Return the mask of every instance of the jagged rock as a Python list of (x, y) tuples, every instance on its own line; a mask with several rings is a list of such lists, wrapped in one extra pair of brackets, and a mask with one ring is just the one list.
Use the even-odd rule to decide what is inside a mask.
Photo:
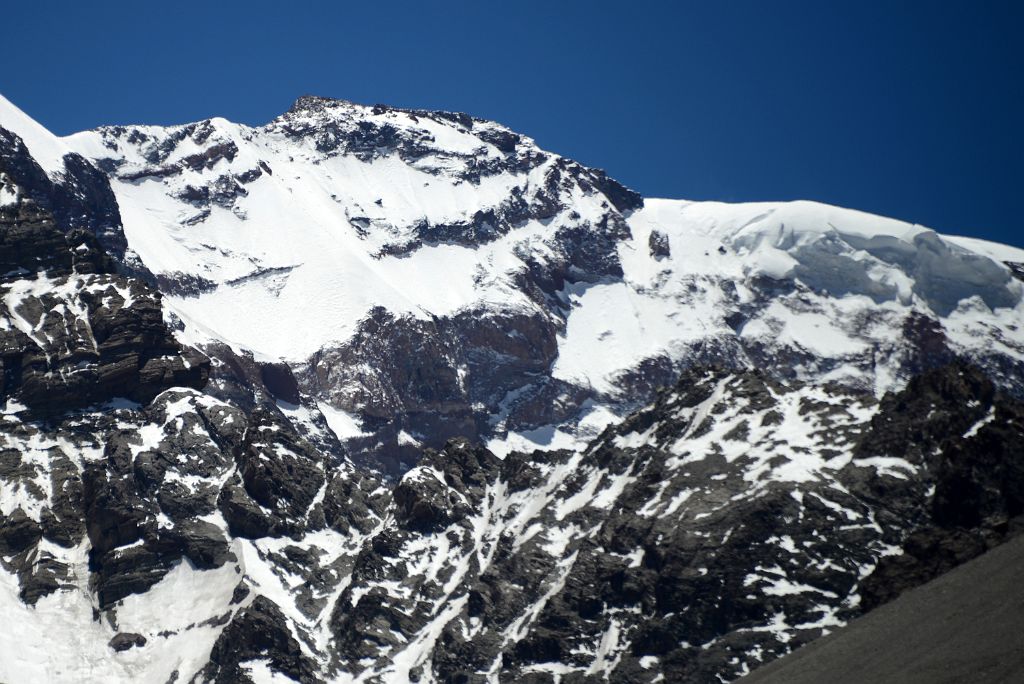
[[(700, 203), (645, 202), (601, 172), (538, 150), (528, 138), (470, 116), (301, 98), (289, 113), (258, 130), (209, 121), (169, 129), (117, 127), (86, 134), (107, 159), (64, 158), (64, 172), (47, 176), (18, 138), (0, 130), (0, 453), (0, 566), (35, 620), (57, 605), (88, 614), (82, 648), (146, 649), (94, 663), (97, 677), (131, 677), (244, 682), (264, 668), (294, 680), (722, 681), (730, 680), (1015, 534), (1024, 513), (1024, 410), (1009, 394), (1023, 387), (1012, 313), (1022, 292), (1007, 268), (925, 230), (876, 234), (842, 211), (801, 204), (702, 213)], [(288, 190), (306, 162), (326, 179), (339, 164), (392, 166), (458, 200), (443, 211), (392, 212), (392, 202), (408, 200), (378, 183), (367, 197), (325, 194), (325, 232), (366, 250), (342, 274), (367, 289), (395, 285), (375, 273), (415, 275), (386, 307), (373, 296), (355, 307), (331, 282), (307, 302), (287, 299), (317, 253), (287, 261), (206, 240), (222, 219), (263, 231), (255, 206), (269, 184)], [(327, 336), (292, 356), (307, 328), (272, 353), (257, 352), (268, 325), (193, 353), (174, 339), (203, 339), (233, 322), (204, 320), (204, 297), (244, 293), (253, 313), (291, 314), (274, 303), (318, 307), (303, 324), (340, 310)], [(148, 185), (177, 214), (188, 261), (153, 275), (123, 246), (114, 189)], [(166, 648), (188, 648), (173, 671), (153, 675)], [(478, 442), (502, 449), (517, 444), (570, 448), (496, 455)], [(444, 305), (421, 301), (412, 290), (433, 287)], [(420, 267), (441, 254), (452, 273)], [(175, 297), (173, 315), (153, 286)], [(675, 332), (644, 347), (667, 324)], [(955, 350), (981, 365), (956, 364)], [(466, 144), (446, 150), (448, 135)]]
[(486, 484), (494, 481), (500, 462), (486, 449), (473, 446), (464, 440), (451, 440), (441, 452), (427, 451), (418, 468), (402, 479), (393, 492), (397, 519), (405, 529), (425, 533), (439, 531), (471, 515), (475, 504), (484, 496)]
[(18, 575), (19, 597), (26, 605), (35, 605), (40, 599), (66, 587), (69, 583), (71, 569), (67, 564), (56, 558), (49, 552), (33, 547), (24, 550), (10, 559), (10, 565)]
[(126, 473), (109, 470), (107, 463), (95, 463), (88, 466), (83, 473), (83, 495), (88, 532), (93, 553), (102, 554), (119, 547), (134, 543), (142, 538), (148, 523), (152, 524), (153, 508), (138, 495), (133, 479)]
[(210, 569), (219, 567), (230, 561), (236, 560), (235, 556), (229, 551), (228, 544), (220, 528), (213, 524), (202, 520), (187, 520), (166, 531), (162, 531), (154, 546), (165, 558), (183, 556), (199, 569)]
[(4, 516), (0, 513), (0, 548), (6, 553), (14, 554), (19, 553), (38, 542), (42, 536), (42, 530), (40, 524), (28, 517), (23, 509), (19, 507), (13, 511), (10, 515)]
[(234, 536), (253, 539), (271, 536), (274, 529), (272, 519), (264, 513), (256, 502), (251, 499), (242, 487), (235, 483), (229, 481), (221, 490), (218, 500), (219, 509), (228, 524), (230, 533)]
[(209, 363), (195, 352), (183, 352), (163, 323), (158, 296), (138, 281), (122, 279), (118, 276), (67, 276), (50, 283), (51, 290), (27, 293), (16, 299), (10, 287), (7, 301), (18, 302), (9, 310), (0, 304), (0, 315), (23, 320), (39, 332), (32, 339), (18, 330), (0, 332), (0, 346), (6, 347), (3, 357), (4, 375), (3, 391), (5, 395), (14, 395), (38, 416), (51, 417), (68, 410), (102, 402), (111, 397), (123, 397), (146, 403), (163, 390), (173, 386), (202, 387), (206, 381)]
[(652, 257), (661, 259), (671, 256), (670, 243), (667, 235), (656, 230), (652, 230), (648, 242), (650, 253)]
[[(66, 154), (63, 160), (65, 170), (58, 180), (51, 179), (31, 155), (21, 138), (13, 132), (0, 126), (0, 172), (17, 188), (18, 198), (12, 214), (11, 205), (0, 207), (0, 244), (14, 237), (15, 249), (11, 252), (4, 250), (0, 259), (0, 273), (9, 273), (12, 269), (6, 259), (16, 258), (15, 268), (23, 268), (30, 272), (53, 269), (57, 264), (66, 269), (74, 258), (69, 252), (85, 241), (97, 272), (112, 272), (113, 262), (124, 259), (127, 245), (123, 232), (118, 205), (107, 176), (78, 154)], [(43, 227), (51, 234), (44, 236), (34, 235), (33, 229)], [(56, 239), (59, 234), (68, 235), (66, 248)], [(42, 258), (34, 264), (28, 257), (34, 253)], [(55, 248), (53, 254), (47, 252), (47, 246)]]
[(123, 652), (135, 647), (142, 647), (146, 645), (147, 639), (142, 635), (135, 633), (119, 633), (110, 640), (109, 644), (110, 648), (116, 652)]
[(81, 475), (75, 463), (65, 454), (54, 453), (50, 462), (50, 506), (41, 513), (40, 520), (46, 539), (66, 548), (74, 547), (85, 533), (84, 517), (83, 488)]
[(204, 669), (204, 676), (211, 681), (219, 683), (237, 682), (246, 680), (240, 665), (248, 660), (267, 659), (272, 670), (304, 684), (322, 681), (317, 675), (317, 668), (302, 652), (298, 643), (288, 630), (283, 614), (273, 602), (262, 596), (257, 596), (250, 605), (236, 615), (224, 629), (214, 646), (210, 658), (210, 664)]
[(379, 492), (374, 497), (374, 491), (378, 489), (378, 482), (368, 477), (353, 477), (349, 475), (335, 473), (330, 476), (321, 506), (326, 525), (343, 534), (351, 533), (352, 529), (367, 535), (373, 528), (376, 522), (384, 513), (390, 498)]
[(459, 499), (456, 493), (452, 492), (446, 484), (430, 474), (420, 476), (406, 477), (395, 490), (394, 497), (399, 522), (407, 529), (415, 532), (428, 533), (442, 530), (450, 524), (464, 518), (469, 512)]
[(312, 505), (325, 480), (322, 463), (310, 446), (295, 436), (281, 417), (258, 407), (251, 415), (245, 441), (237, 455), (238, 468), (246, 493), (262, 509), (270, 512), (276, 525), (296, 526)]
[(92, 576), (100, 608), (107, 609), (131, 594), (143, 593), (162, 579), (173, 566), (163, 555), (143, 545), (117, 548), (101, 554), (94, 551), (90, 553)]

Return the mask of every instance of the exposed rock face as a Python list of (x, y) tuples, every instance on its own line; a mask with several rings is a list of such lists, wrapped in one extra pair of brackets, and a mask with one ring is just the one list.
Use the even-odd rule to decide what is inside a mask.
[[(24, 231), (38, 229), (33, 225), (32, 212), (40, 212), (51, 218), (59, 232), (65, 234), (80, 231), (91, 235), (104, 253), (121, 262), (126, 258), (127, 243), (123, 233), (117, 202), (106, 175), (78, 154), (70, 153), (64, 157), (64, 171), (58, 179), (50, 178), (29, 152), (21, 138), (15, 133), (0, 126), (0, 185), (9, 193), (18, 195), (18, 202), (0, 205), (0, 227), (6, 232), (22, 233), (12, 247), (32, 241), (25, 239)], [(26, 217), (18, 221), (19, 229), (7, 222), (11, 212), (18, 211), (25, 205)], [(43, 258), (49, 244), (49, 238), (35, 248)], [(17, 266), (34, 272), (33, 263), (22, 260)], [(4, 258), (12, 253), (5, 249)], [(0, 269), (6, 265), (0, 260)], [(55, 249), (55, 253), (65, 250)]]
[(202, 387), (206, 381), (209, 361), (195, 351), (184, 352), (163, 323), (159, 295), (139, 281), (114, 275), (72, 275), (53, 278), (41, 273), (34, 281), (24, 278), (0, 283), (0, 320), (6, 324), (6, 330), (0, 330), (3, 378), (0, 388), (0, 399), (10, 396), (26, 405), (37, 416), (50, 416), (73, 409), (121, 397), (145, 403), (170, 386)]
[(657, 258), (665, 258), (671, 256), (671, 250), (668, 236), (656, 230), (651, 230), (648, 242), (649, 250), (652, 257)]
[(417, 461), (419, 452), (414, 444), (402, 444), (396, 437), (403, 430), (433, 444), (458, 436), (480, 439), (487, 435), (490, 426), (481, 418), (482, 408), (498, 413), (509, 394), (530, 387), (539, 392), (548, 381), (543, 376), (557, 354), (555, 322), (539, 315), (513, 311), (467, 311), (448, 319), (425, 321), (396, 317), (379, 308), (361, 323), (358, 335), (341, 347), (321, 351), (296, 373), (305, 390), (325, 396), (335, 406), (363, 416), (365, 427), (381, 426), (348, 443), (353, 451), (364, 454), (361, 462), (400, 474)]
[(0, 129), (0, 172), (5, 190), (16, 198), (0, 207), (0, 356), (0, 399), (11, 397), (27, 406), (35, 416), (44, 417), (118, 397), (147, 402), (168, 386), (204, 386), (208, 363), (196, 352), (184, 353), (163, 322), (160, 295), (140, 280), (116, 274), (117, 260), (124, 260), (125, 248), (116, 201), (105, 176), (76, 154), (65, 157), (66, 172), (59, 183), (51, 180), (33, 159), (21, 139), (6, 129)]
[(995, 401), (996, 389), (977, 369), (954, 365), (942, 372), (917, 377), (900, 398), (889, 398), (886, 414), (890, 423), (877, 431), (882, 436), (900, 435), (902, 441), (894, 444), (886, 439), (864, 444), (865, 453), (905, 453), (928, 468), (933, 493), (921, 516), (925, 523), (905, 540), (902, 554), (885, 558), (863, 585), (863, 605), (867, 610), (892, 599), (907, 589), (929, 581), (1002, 542), (1008, 535), (1020, 533), (1024, 506), (1024, 447), (1017, 434), (1024, 417), (1019, 403)]
[(147, 640), (141, 635), (133, 633), (119, 633), (112, 638), (109, 644), (112, 649), (117, 652), (122, 652), (137, 646), (140, 647), (145, 646)]
[(304, 655), (299, 644), (289, 631), (285, 617), (274, 603), (260, 595), (233, 619), (217, 641), (210, 656), (210, 663), (203, 673), (210, 681), (226, 683), (249, 680), (240, 664), (253, 660), (267, 658), (273, 671), (302, 684), (321, 681), (316, 675), (316, 665)]

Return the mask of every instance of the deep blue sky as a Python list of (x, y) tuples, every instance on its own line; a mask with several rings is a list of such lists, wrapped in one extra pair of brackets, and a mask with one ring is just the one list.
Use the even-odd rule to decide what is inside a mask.
[(688, 2), (359, 2), (49, 2), (39, 0), (5, 5), (0, 92), (60, 135), (106, 123), (179, 123), (217, 115), (247, 123), (263, 123), (285, 110), (298, 95), (308, 93), (402, 106), (459, 110), (502, 122), (535, 138), (544, 147), (598, 167), (646, 195), (730, 201), (807, 198), (858, 208), (924, 224), (939, 230), (1024, 245), (1020, 200), (1024, 198), (1024, 68), (1024, 1), (853, 2), (716, 1)]

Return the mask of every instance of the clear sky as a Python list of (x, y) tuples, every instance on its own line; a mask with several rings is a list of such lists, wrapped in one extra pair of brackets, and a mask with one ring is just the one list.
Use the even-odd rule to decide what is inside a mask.
[(927, 225), (943, 232), (971, 235), (1024, 246), (1024, 46), (1024, 2), (995, 0), (907, 2), (827, 1), (578, 2), (567, 0), (500, 2), (261, 2), (7, 2), (1, 12), (3, 49), (0, 92), (59, 135), (108, 123), (181, 123), (217, 115), (244, 123), (261, 124), (285, 110), (297, 96), (307, 93), (400, 106), (457, 110), (497, 120), (535, 138), (543, 147), (600, 168), (647, 196), (736, 201), (805, 198), (858, 208)]

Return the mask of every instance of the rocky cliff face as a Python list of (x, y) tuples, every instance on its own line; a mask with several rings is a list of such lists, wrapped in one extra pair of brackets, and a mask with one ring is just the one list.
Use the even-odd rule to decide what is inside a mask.
[[(880, 404), (869, 395), (780, 383), (759, 373), (693, 372), (648, 408), (607, 432), (585, 452), (515, 453), (501, 461), (485, 448), (457, 439), (425, 457), (396, 484), (323, 456), (271, 411), (246, 412), (192, 390), (167, 390), (148, 406), (77, 415), (48, 430), (4, 416), (5, 494), (21, 504), (3, 520), (4, 559), (21, 600), (37, 610), (18, 617), (30, 628), (67, 630), (94, 625), (77, 650), (105, 660), (105, 677), (124, 677), (133, 672), (156, 678), (202, 669), (202, 678), (242, 682), (265, 668), (303, 682), (348, 679), (465, 681), (520, 678), (630, 681), (731, 679), (820, 635), (937, 570), (892, 571), (936, 558), (951, 566), (998, 542), (1017, 524), (1022, 410), (970, 368), (953, 365), (921, 379), (935, 394), (902, 394)], [(945, 519), (943, 493), (953, 488), (989, 491), (998, 475), (1001, 491), (957, 502), (958, 525)], [(8, 664), (10, 677), (62, 673), (56, 656)], [(934, 417), (924, 424), (903, 420), (900, 405), (929, 403)], [(922, 539), (935, 540), (939, 529), (950, 557), (921, 554)], [(990, 460), (993, 468), (962, 473), (970, 460)], [(70, 602), (76, 609), (55, 619), (53, 611)], [(902, 442), (915, 447), (895, 452), (890, 445)], [(1005, 423), (987, 416), (1014, 415)], [(143, 653), (149, 666), (135, 670)]]
[(117, 268), (125, 259), (118, 207), (105, 177), (76, 154), (65, 157), (66, 172), (56, 181), (49, 178), (17, 135), (0, 129), (0, 178), (9, 201), (0, 206), (0, 242), (3, 246), (0, 287), (0, 399), (12, 398), (24, 406), (32, 417), (52, 416), (119, 397), (146, 403), (169, 386), (203, 387), (208, 362), (194, 350), (186, 353), (163, 322), (160, 294)]
[(811, 204), (726, 206), (643, 200), (603, 174), (539, 150), (526, 137), (472, 117), (303, 98), (287, 114), (257, 130), (215, 120), (175, 128), (117, 127), (52, 141), (6, 110), (0, 117), (0, 603), (13, 629), (0, 631), (2, 681), (438, 681), (729, 681), (1015, 535), (1024, 509), (1021, 292), (1013, 249), (941, 237), (918, 227)]

